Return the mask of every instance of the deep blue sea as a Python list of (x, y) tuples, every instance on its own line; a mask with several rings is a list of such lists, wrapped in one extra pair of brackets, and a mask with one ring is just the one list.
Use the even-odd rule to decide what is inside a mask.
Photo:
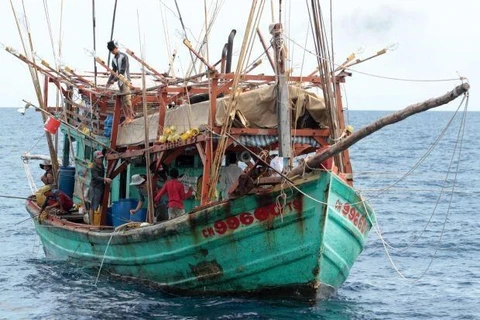
[[(480, 127), (480, 113), (468, 112), (466, 122), (462, 122), (463, 113), (458, 113), (448, 126), (455, 112), (429, 112), (414, 116), (400, 123), (387, 127), (356, 144), (350, 150), (355, 176), (355, 185), (370, 201), (377, 214), (378, 232), (372, 229), (365, 249), (355, 264), (346, 283), (341, 287), (335, 297), (309, 305), (293, 301), (211, 297), (199, 298), (173, 296), (134, 282), (102, 275), (95, 287), (96, 271), (46, 259), (22, 200), (7, 198), (3, 196), (26, 196), (30, 193), (20, 155), (24, 152), (47, 154), (40, 115), (30, 109), (23, 117), (14, 109), (0, 108), (1, 127), (0, 146), (0, 175), (2, 179), (0, 194), (0, 319), (7, 319), (315, 319), (480, 319), (480, 141), (478, 131)], [(349, 111), (348, 122), (357, 129), (389, 113), (376, 111)], [(39, 184), (40, 170), (36, 164), (32, 169), (33, 175)], [(446, 127), (443, 138), (436, 142)], [(402, 179), (412, 168), (416, 169)]]

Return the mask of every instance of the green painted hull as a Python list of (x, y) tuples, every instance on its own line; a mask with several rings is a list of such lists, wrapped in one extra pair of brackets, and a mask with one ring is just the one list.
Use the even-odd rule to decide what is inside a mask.
[(278, 203), (280, 189), (261, 195), (249, 195), (190, 213), (176, 219), (158, 224), (126, 231), (96, 231), (83, 225), (66, 222), (52, 217), (38, 223), (38, 208), (32, 201), (27, 202), (27, 209), (34, 218), (36, 229), (42, 241), (47, 256), (98, 266), (103, 262), (102, 269), (121, 275), (152, 281), (169, 290), (191, 293), (232, 294), (259, 294), (263, 293), (295, 295), (312, 298), (333, 293), (346, 279), (355, 260), (362, 250), (374, 216), (368, 206), (362, 204), (359, 195), (330, 172), (320, 172), (298, 182), (298, 190), (292, 189), (285, 190), (287, 197), (282, 210)]

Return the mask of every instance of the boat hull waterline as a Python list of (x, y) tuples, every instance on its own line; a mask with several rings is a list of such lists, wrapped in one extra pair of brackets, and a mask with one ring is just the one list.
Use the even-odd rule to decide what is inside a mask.
[(85, 265), (102, 266), (103, 271), (153, 282), (170, 291), (185, 292), (189, 294), (252, 295), (296, 295), (305, 298), (317, 298), (331, 295), (347, 278), (354, 262), (363, 249), (366, 238), (375, 218), (373, 212), (354, 190), (331, 172), (321, 171), (300, 179), (295, 188), (286, 188), (283, 193), (278, 188), (269, 193), (250, 195), (218, 203), (162, 223), (130, 229), (120, 227), (115, 231), (75, 223), (50, 215), (43, 219), (38, 218), (39, 208), (33, 199), (27, 201), (27, 209), (35, 222), (36, 230), (40, 237), (47, 257), (71, 261)]

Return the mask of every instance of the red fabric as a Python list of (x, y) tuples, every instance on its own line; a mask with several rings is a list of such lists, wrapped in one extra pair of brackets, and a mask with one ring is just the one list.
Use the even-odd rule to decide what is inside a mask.
[(162, 188), (157, 194), (153, 200), (157, 203), (166, 192), (168, 198), (168, 202), (167, 207), (172, 208), (184, 209), (183, 201), (192, 195), (192, 191), (185, 193), (184, 186), (181, 182), (176, 179), (172, 179), (167, 181)]
[(71, 198), (61, 191), (58, 190), (56, 194), (58, 198), (61, 202), (62, 204), (62, 209), (65, 211), (69, 211), (73, 206), (73, 202)]

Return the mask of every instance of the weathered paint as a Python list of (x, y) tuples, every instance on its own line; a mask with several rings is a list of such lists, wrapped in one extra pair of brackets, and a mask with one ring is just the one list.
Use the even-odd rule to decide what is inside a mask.
[[(149, 280), (172, 290), (203, 293), (228, 294), (268, 292), (281, 287), (283, 292), (298, 291), (310, 295), (326, 290), (330, 292), (340, 286), (345, 280), (355, 259), (362, 250), (368, 230), (364, 233), (360, 232), (353, 222), (334, 207), (337, 200), (352, 205), (360, 201), (360, 197), (347, 185), (328, 172), (315, 173), (297, 184), (298, 188), (311, 197), (305, 196), (295, 190), (286, 200), (287, 205), (281, 210), (274, 205), (280, 190), (262, 196), (250, 195), (195, 211), (176, 219), (147, 227), (115, 232), (90, 228), (81, 225), (63, 221), (53, 217), (39, 223), (34, 218), (36, 229), (48, 255), (74, 260), (85, 264), (100, 265), (103, 258), (103, 268), (117, 274)], [(27, 209), (35, 217), (39, 209), (33, 202), (27, 202)], [(365, 216), (364, 206), (355, 206), (355, 210)], [(328, 207), (321, 203), (329, 203)]]

